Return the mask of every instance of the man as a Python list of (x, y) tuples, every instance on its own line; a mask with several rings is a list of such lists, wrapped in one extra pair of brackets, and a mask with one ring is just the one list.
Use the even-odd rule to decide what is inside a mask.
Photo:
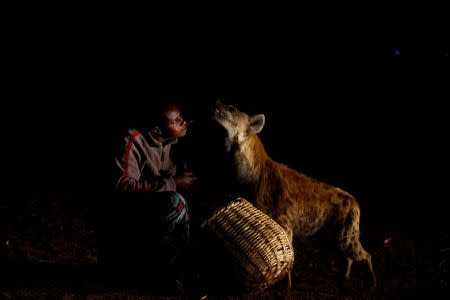
[(191, 172), (184, 172), (180, 174), (176, 174), (176, 167), (170, 157), (172, 145), (176, 143), (178, 138), (184, 137), (187, 132), (187, 124), (182, 115), (178, 106), (171, 104), (162, 104), (153, 112), (153, 117), (149, 122), (149, 129), (142, 132), (134, 129), (129, 130), (129, 135), (125, 138), (122, 151), (115, 159), (116, 165), (120, 172), (116, 187), (118, 191), (141, 192), (155, 192), (185, 190), (192, 186), (196, 178)]
[(160, 103), (153, 107), (146, 124), (138, 129), (130, 129), (119, 145), (119, 149), (114, 158), (114, 180), (116, 193), (118, 200), (118, 215), (122, 215), (123, 227), (117, 224), (129, 239), (130, 234), (134, 235), (134, 239), (131, 244), (136, 252), (128, 256), (137, 259), (139, 266), (143, 263), (150, 263), (152, 267), (161, 267), (164, 272), (172, 272), (174, 277), (179, 280), (185, 270), (180, 270), (180, 255), (186, 250), (190, 237), (189, 215), (187, 202), (182, 194), (193, 186), (197, 178), (193, 173), (184, 171), (180, 172), (171, 157), (172, 146), (187, 133), (187, 123), (184, 119), (178, 106), (172, 103)]

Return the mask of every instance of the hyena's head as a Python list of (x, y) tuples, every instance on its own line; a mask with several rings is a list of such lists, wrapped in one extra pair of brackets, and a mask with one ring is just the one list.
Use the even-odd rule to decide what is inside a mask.
[(263, 114), (259, 114), (252, 116), (240, 111), (235, 107), (231, 105), (227, 105), (217, 100), (215, 108), (213, 112), (213, 119), (223, 126), (227, 132), (229, 140), (236, 140), (241, 141), (249, 136), (249, 134), (253, 133), (257, 134), (263, 129), (265, 122), (265, 117)]

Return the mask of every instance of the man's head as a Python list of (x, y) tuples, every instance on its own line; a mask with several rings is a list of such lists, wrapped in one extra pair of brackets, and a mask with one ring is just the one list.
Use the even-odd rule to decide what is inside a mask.
[(162, 140), (170, 138), (179, 138), (185, 136), (187, 129), (187, 123), (184, 119), (179, 108), (176, 104), (169, 103), (158, 106), (154, 111), (151, 129), (151, 131), (155, 138)]

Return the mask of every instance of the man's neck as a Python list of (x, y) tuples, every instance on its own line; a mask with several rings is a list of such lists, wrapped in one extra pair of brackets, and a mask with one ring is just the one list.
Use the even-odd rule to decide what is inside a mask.
[(155, 139), (159, 144), (164, 144), (168, 139), (169, 138), (165, 138), (158, 136), (156, 136)]
[(149, 133), (153, 141), (158, 144), (163, 146), (169, 143), (174, 143), (178, 140), (175, 138), (166, 138), (159, 135), (150, 131), (149, 132)]

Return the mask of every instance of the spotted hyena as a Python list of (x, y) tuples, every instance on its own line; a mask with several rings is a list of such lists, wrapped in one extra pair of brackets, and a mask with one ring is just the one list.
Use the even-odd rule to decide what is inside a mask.
[[(292, 240), (294, 235), (306, 237), (313, 235), (321, 229), (325, 227), (336, 233), (337, 246), (346, 257), (345, 279), (349, 278), (353, 261), (364, 262), (367, 266), (371, 276), (371, 285), (375, 287), (375, 277), (372, 266), (370, 254), (363, 249), (360, 240), (360, 208), (355, 198), (348, 193), (336, 187), (320, 182), (282, 164), (271, 159), (266, 152), (262, 143), (257, 135), (263, 128), (266, 117), (262, 114), (251, 116), (230, 105), (226, 105), (218, 101), (213, 114), (213, 119), (223, 126), (227, 133), (225, 144), (226, 151), (233, 160), (237, 179), (240, 184), (252, 187), (255, 194), (254, 205), (270, 216), (284, 228)], [(289, 273), (289, 286), (291, 281)]]

